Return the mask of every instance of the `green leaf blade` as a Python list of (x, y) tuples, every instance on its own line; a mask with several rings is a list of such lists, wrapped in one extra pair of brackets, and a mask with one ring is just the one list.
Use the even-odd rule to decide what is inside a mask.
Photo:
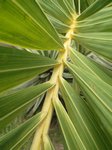
[(0, 138), (0, 149), (5, 150), (15, 150), (19, 148), (20, 148), (21, 144), (22, 146), (23, 144), (28, 137), (32, 134), (40, 123), (41, 123), (45, 116), (45, 114), (38, 114), (36, 115), (27, 121), (11, 131), (5, 135)]
[(60, 125), (63, 133), (66, 144), (68, 149), (70, 150), (75, 148), (78, 149), (82, 150), (86, 148), (85, 147), (82, 142), (75, 128), (74, 127), (74, 126), (68, 115), (60, 101), (58, 99), (54, 99), (56, 100), (53, 100), (53, 102), (55, 109), (58, 119)]
[(68, 0), (70, 1), (66, 0), (51, 0), (53, 1), (45, 0), (35, 0), (40, 3), (41, 6), (50, 20), (53, 24), (55, 28), (56, 28), (58, 32), (62, 34), (63, 33), (67, 33), (67, 32), (70, 28), (70, 27), (73, 22), (73, 20), (76, 16), (75, 7), (74, 9), (74, 4), (73, 0)]
[(75, 50), (71, 50), (70, 55), (70, 57), (74, 65), (78, 65), (76, 66), (79, 67), (89, 72), (97, 77), (100, 77), (98, 78), (104, 81), (110, 85), (112, 85), (112, 82), (111, 77), (110, 77), (101, 69), (99, 67), (97, 64), (98, 63), (96, 63), (90, 59), (80, 53)]
[(94, 116), (90, 110), (88, 106), (87, 106), (85, 101), (81, 99), (74, 89), (63, 79), (60, 79), (60, 84), (61, 82), (60, 89), (62, 94), (67, 110), (68, 114), (74, 125), (74, 126), (76, 129), (86, 148), (87, 149), (95, 150), (96, 149), (101, 149), (103, 150), (108, 149), (112, 146), (99, 126), (94, 117)]
[(35, 101), (36, 101), (37, 97), (38, 97), (44, 93), (50, 88), (52, 87), (52, 84), (48, 83), (43, 83), (45, 84), (41, 84), (36, 86), (29, 87), (19, 91), (12, 94), (0, 97), (0, 128), (2, 128), (8, 124), (11, 120), (15, 118), (17, 114), (18, 114), (27, 107)]
[(112, 97), (112, 86), (109, 85), (104, 82), (105, 81), (100, 80), (96, 77), (90, 73), (86, 71), (81, 68), (81, 69), (69, 63), (67, 64), (66, 64), (70, 70), (73, 74), (76, 79), (79, 83), (83, 90), (89, 97), (88, 102), (91, 107), (91, 109), (92, 107), (94, 114), (95, 112), (99, 119), (99, 122), (103, 124), (104, 131), (105, 129), (107, 133), (111, 138), (112, 134), (112, 127), (111, 129), (112, 123), (112, 105), (111, 101)]
[[(21, 84), (26, 81), (30, 80), (36, 76), (49, 69), (53, 66), (57, 64), (58, 63), (54, 60), (40, 55), (34, 54), (24, 50), (19, 50), (12, 48), (0, 47), (0, 61), (1, 59), (0, 66), (0, 92), (2, 92), (20, 84)], [(7, 82), (8, 80), (8, 84)]]
[(15, 1), (6, 0), (8, 1), (1, 1), (0, 6), (1, 7), (0, 12), (0, 19), (2, 23), (1, 27), (0, 25), (0, 30), (3, 32), (0, 32), (0, 41), (3, 43), (7, 43), (25, 48), (37, 49), (42, 50), (49, 50), (56, 49), (58, 50), (63, 48), (63, 46), (55, 30), (46, 17), (39, 6), (34, 0), (28, 1), (27, 0), (21, 1), (13, 0)]
[(95, 2), (90, 5), (91, 6), (87, 8), (89, 9), (87, 9), (76, 19), (79, 21), (84, 19), (94, 14), (106, 6), (110, 3), (112, 2), (111, 0), (104, 0), (106, 1), (102, 0), (96, 0)]
[[(110, 60), (111, 62), (112, 56), (112, 48), (111, 50), (112, 44), (112, 7), (107, 7), (89, 17), (88, 18), (83, 20), (84, 21), (77, 21), (76, 28), (76, 33), (74, 33), (74, 38), (82, 47), (86, 48), (87, 51), (93, 51), (99, 55), (101, 55), (106, 58)], [(101, 2), (99, 1), (101, 0), (97, 1), (95, 2)]]
[(110, 7), (106, 7), (108, 8), (105, 8), (93, 15), (82, 21), (78, 21), (75, 28), (77, 29), (75, 30), (81, 33), (85, 33), (100, 32), (111, 32), (112, 30), (112, 20), (111, 22), (112, 18), (112, 8)]
[(74, 38), (84, 47), (89, 50), (92, 51), (96, 52), (96, 53), (101, 55), (111, 60), (112, 58), (112, 48), (111, 50), (112, 42), (112, 33), (110, 32), (111, 33), (107, 32), (97, 32), (95, 33), (84, 33), (74, 34)]

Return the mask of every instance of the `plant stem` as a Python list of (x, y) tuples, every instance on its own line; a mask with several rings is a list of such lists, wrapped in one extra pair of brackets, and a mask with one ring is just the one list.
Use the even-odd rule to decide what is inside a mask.
[(70, 47), (71, 45), (72, 35), (74, 31), (75, 24), (74, 20), (71, 26), (69, 31), (67, 32), (66, 37), (67, 40), (64, 43), (64, 49), (62, 52), (61, 50), (57, 59), (60, 63), (59, 65), (55, 66), (55, 69), (54, 67), (53, 73), (50, 80), (51, 84), (52, 83), (56, 85), (51, 89), (48, 91), (47, 92), (43, 107), (41, 112), (43, 112), (41, 113), (47, 112), (47, 116), (46, 117), (42, 123), (37, 130), (35, 134), (33, 142), (31, 148), (31, 150), (41, 150), (41, 146), (42, 136), (44, 136), (49, 133), (48, 132), (50, 124), (52, 118), (53, 110), (54, 109), (52, 104), (52, 100), (54, 97), (58, 97), (59, 85), (59, 77), (62, 77), (64, 69), (64, 61), (66, 61), (68, 56), (69, 56)]

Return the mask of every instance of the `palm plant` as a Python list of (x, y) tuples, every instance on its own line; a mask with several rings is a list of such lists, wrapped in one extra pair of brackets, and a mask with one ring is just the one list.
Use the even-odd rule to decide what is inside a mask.
[[(0, 70), (0, 128), (1, 130), (24, 110), (32, 105), (38, 104), (36, 108), (37, 113), (17, 127), (0, 137), (0, 150), (18, 150), (30, 136), (34, 133), (34, 137), (31, 146), (31, 150), (38, 150), (42, 149), (49, 150), (55, 149), (49, 137), (49, 130), (54, 111), (55, 111), (62, 133), (64, 140), (64, 149), (73, 150), (112, 150), (112, 71), (104, 67), (87, 57), (87, 54), (92, 51), (96, 55), (100, 56), (111, 63), (112, 57), (112, 13), (111, 0), (31, 0), (0, 0)], [(40, 105), (41, 102), (42, 108), (40, 111)], [(31, 81), (34, 81), (34, 85)]]

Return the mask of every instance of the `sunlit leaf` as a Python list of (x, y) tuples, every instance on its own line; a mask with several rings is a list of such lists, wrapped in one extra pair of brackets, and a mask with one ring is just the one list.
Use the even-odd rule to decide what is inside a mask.
[(76, 67), (76, 66), (69, 63), (66, 63), (67, 66), (73, 74), (76, 79), (82, 88), (83, 90), (89, 98), (88, 99), (89, 106), (93, 109), (94, 113), (99, 117), (99, 123), (102, 123), (102, 126), (106, 131), (111, 138), (112, 136), (112, 127), (111, 129), (112, 123), (112, 90), (112, 86), (109, 85), (103, 81), (98, 79), (97, 77), (92, 74), (81, 68)]
[(102, 130), (98, 125), (98, 124), (95, 119), (93, 114), (91, 112), (85, 101), (81, 99), (74, 89), (63, 79), (60, 79), (60, 83), (61, 83), (60, 87), (61, 93), (63, 97), (66, 107), (68, 114), (74, 125), (79, 135), (79, 136), (82, 140), (82, 141), (86, 148), (87, 149), (95, 150), (96, 149), (101, 149), (103, 150), (111, 148), (112, 145), (111, 144), (106, 137)]
[(74, 5), (74, 4), (73, 0), (60, 0), (62, 1), (58, 0), (51, 0), (53, 1), (45, 0), (35, 0), (40, 3), (40, 4), (44, 10), (48, 17), (51, 21), (56, 29), (61, 33), (66, 33), (68, 31), (69, 27), (73, 21), (73, 18), (77, 17), (76, 16)]
[(74, 64), (75, 66), (76, 64), (78, 68), (79, 67), (87, 71), (88, 72), (90, 72), (97, 77), (99, 77), (99, 79), (101, 79), (107, 83), (111, 85), (112, 85), (112, 80), (103, 70), (98, 67), (100, 66), (96, 64), (98, 63), (96, 63), (90, 59), (80, 53), (75, 50), (71, 50), (70, 57), (72, 61)]
[(11, 131), (5, 135), (0, 138), (0, 149), (5, 150), (18, 150), (16, 149), (20, 148), (21, 144), (22, 146), (23, 144), (28, 137), (34, 132), (37, 127), (41, 122), (45, 116), (45, 114), (38, 114), (36, 115), (27, 121)]
[(112, 7), (109, 7), (105, 8), (95, 14), (91, 16), (86, 19), (85, 19), (82, 21), (78, 21), (75, 27), (76, 31), (79, 33), (87, 33), (102, 32), (111, 32), (112, 30)]
[(93, 51), (111, 60), (112, 58), (112, 48), (111, 50), (112, 44), (112, 33), (110, 32), (95, 32), (97, 33), (93, 32), (95, 33), (84, 33), (74, 34), (74, 37), (77, 41), (78, 42), (83, 46), (88, 49), (88, 50)]
[(34, 54), (24, 50), (19, 50), (12, 48), (0, 47), (0, 82), (0, 92), (1, 92), (10, 88), (18, 85), (33, 78), (39, 74), (47, 70), (57, 63), (56, 61), (40, 55)]
[(74, 126), (65, 109), (61, 103), (58, 99), (54, 99), (53, 102), (55, 109), (58, 119), (63, 135), (66, 143), (67, 147), (69, 150), (76, 149), (84, 150), (85, 149), (85, 145), (84, 147), (83, 143), (78, 134), (77, 131)]
[(42, 94), (46, 92), (46, 91), (53, 85), (49, 83), (46, 83), (42, 84), (30, 87), (24, 89), (9, 95), (4, 96), (0, 97), (0, 128), (2, 128), (7, 125), (7, 123), (11, 122), (12, 119), (16, 117), (18, 113), (19, 113), (27, 107), (33, 102), (37, 100), (37, 96), (38, 97)]
[[(52, 150), (56, 149), (75, 150), (112, 150), (112, 69), (111, 65), (112, 59), (112, 0), (0, 0), (0, 128), (2, 135), (0, 138), (0, 150), (21, 150), (25, 149), (38, 150)], [(59, 145), (54, 137), (50, 140), (51, 132), (50, 128), (52, 124), (54, 127), (54, 120), (60, 124), (63, 141), (59, 140)], [(25, 111), (25, 117), (21, 120), (22, 124), (15, 127), (11, 126), (12, 130), (8, 129), (15, 119), (17, 120)], [(31, 147), (26, 147), (24, 144), (26, 140)], [(4, 135), (3, 130), (10, 130)], [(36, 115), (34, 115), (38, 112), (42, 112)], [(32, 117), (26, 121), (25, 118), (29, 118)], [(32, 136), (34, 133), (34, 139)]]
[(82, 20), (94, 14), (98, 11), (105, 7), (106, 6), (110, 3), (112, 2), (112, 0), (96, 0), (95, 2), (88, 7), (89, 8), (85, 10), (77, 19), (78, 21), (81, 20)]
[(2, 23), (0, 26), (0, 42), (4, 43), (8, 43), (14, 45), (20, 46), (24, 48), (38, 49), (43, 50), (61, 49), (63, 46), (55, 30), (50, 23), (43, 12), (42, 11), (40, 7), (35, 1), (36, 0), (28, 0), (30, 1), (24, 0), (5, 0), (7, 1), (0, 0), (0, 20)]

